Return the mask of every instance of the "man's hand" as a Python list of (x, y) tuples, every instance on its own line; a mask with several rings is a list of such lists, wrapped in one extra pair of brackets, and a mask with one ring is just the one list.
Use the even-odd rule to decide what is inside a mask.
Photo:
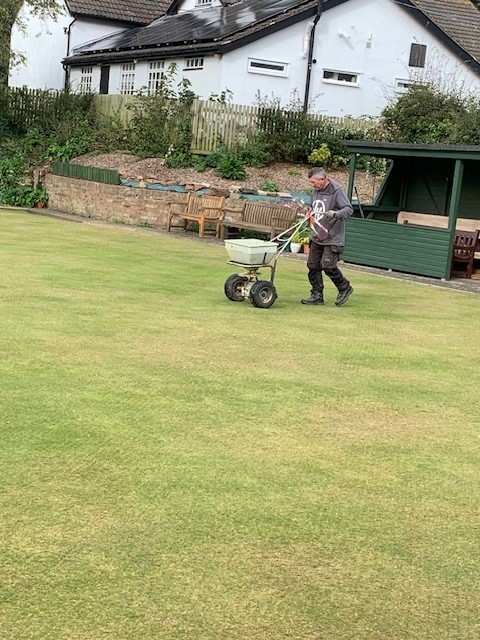
[(334, 218), (336, 212), (332, 210), (329, 210), (324, 213), (324, 216), (330, 218)]

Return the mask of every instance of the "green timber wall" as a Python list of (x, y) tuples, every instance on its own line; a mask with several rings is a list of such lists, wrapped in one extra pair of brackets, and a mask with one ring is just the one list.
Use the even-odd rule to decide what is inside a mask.
[(116, 185), (120, 184), (119, 172), (116, 170), (66, 163), (57, 161), (52, 163), (52, 173), (56, 175), (84, 180)]
[(390, 269), (410, 273), (447, 279), (449, 278), (450, 262), (451, 233), (442, 229), (413, 227), (413, 226), (361, 218), (351, 218), (347, 221), (345, 250), (342, 256), (343, 261)]

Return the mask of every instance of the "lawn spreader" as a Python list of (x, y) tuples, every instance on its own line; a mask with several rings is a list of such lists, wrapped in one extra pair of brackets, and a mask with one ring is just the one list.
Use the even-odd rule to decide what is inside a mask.
[[(231, 301), (238, 302), (248, 299), (257, 308), (270, 308), (278, 297), (274, 282), (277, 262), (278, 258), (288, 246), (294, 235), (305, 225), (309, 222), (308, 214), (291, 227), (269, 241), (258, 239), (235, 239), (225, 240), (225, 247), (230, 259), (227, 263), (243, 268), (245, 272), (233, 274), (227, 278), (224, 287), (225, 296)], [(261, 272), (263, 268), (270, 268), (270, 278), (266, 280), (261, 278)]]

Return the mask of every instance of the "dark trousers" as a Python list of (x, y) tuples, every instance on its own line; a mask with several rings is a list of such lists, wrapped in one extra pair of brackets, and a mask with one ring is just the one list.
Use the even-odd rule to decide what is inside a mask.
[(318, 292), (322, 293), (324, 288), (323, 277), (323, 271), (328, 276), (339, 291), (345, 291), (351, 284), (345, 277), (337, 266), (339, 257), (343, 250), (343, 247), (329, 245), (321, 246), (311, 241), (310, 247), (310, 251), (307, 263), (308, 271), (308, 278), (313, 292)]

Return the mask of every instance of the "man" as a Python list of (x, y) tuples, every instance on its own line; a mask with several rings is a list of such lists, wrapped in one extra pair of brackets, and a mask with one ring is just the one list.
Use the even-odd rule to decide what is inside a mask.
[(308, 278), (311, 285), (311, 296), (301, 300), (302, 304), (319, 305), (324, 305), (324, 290), (322, 271), (331, 279), (338, 291), (335, 305), (340, 306), (346, 303), (353, 290), (351, 284), (344, 276), (337, 265), (340, 255), (343, 251), (345, 240), (345, 222), (354, 212), (345, 190), (339, 183), (327, 177), (323, 168), (314, 168), (309, 170), (308, 177), (310, 183), (314, 189), (311, 199), (311, 215), (310, 219), (311, 233), (310, 251), (307, 263), (308, 271)]

